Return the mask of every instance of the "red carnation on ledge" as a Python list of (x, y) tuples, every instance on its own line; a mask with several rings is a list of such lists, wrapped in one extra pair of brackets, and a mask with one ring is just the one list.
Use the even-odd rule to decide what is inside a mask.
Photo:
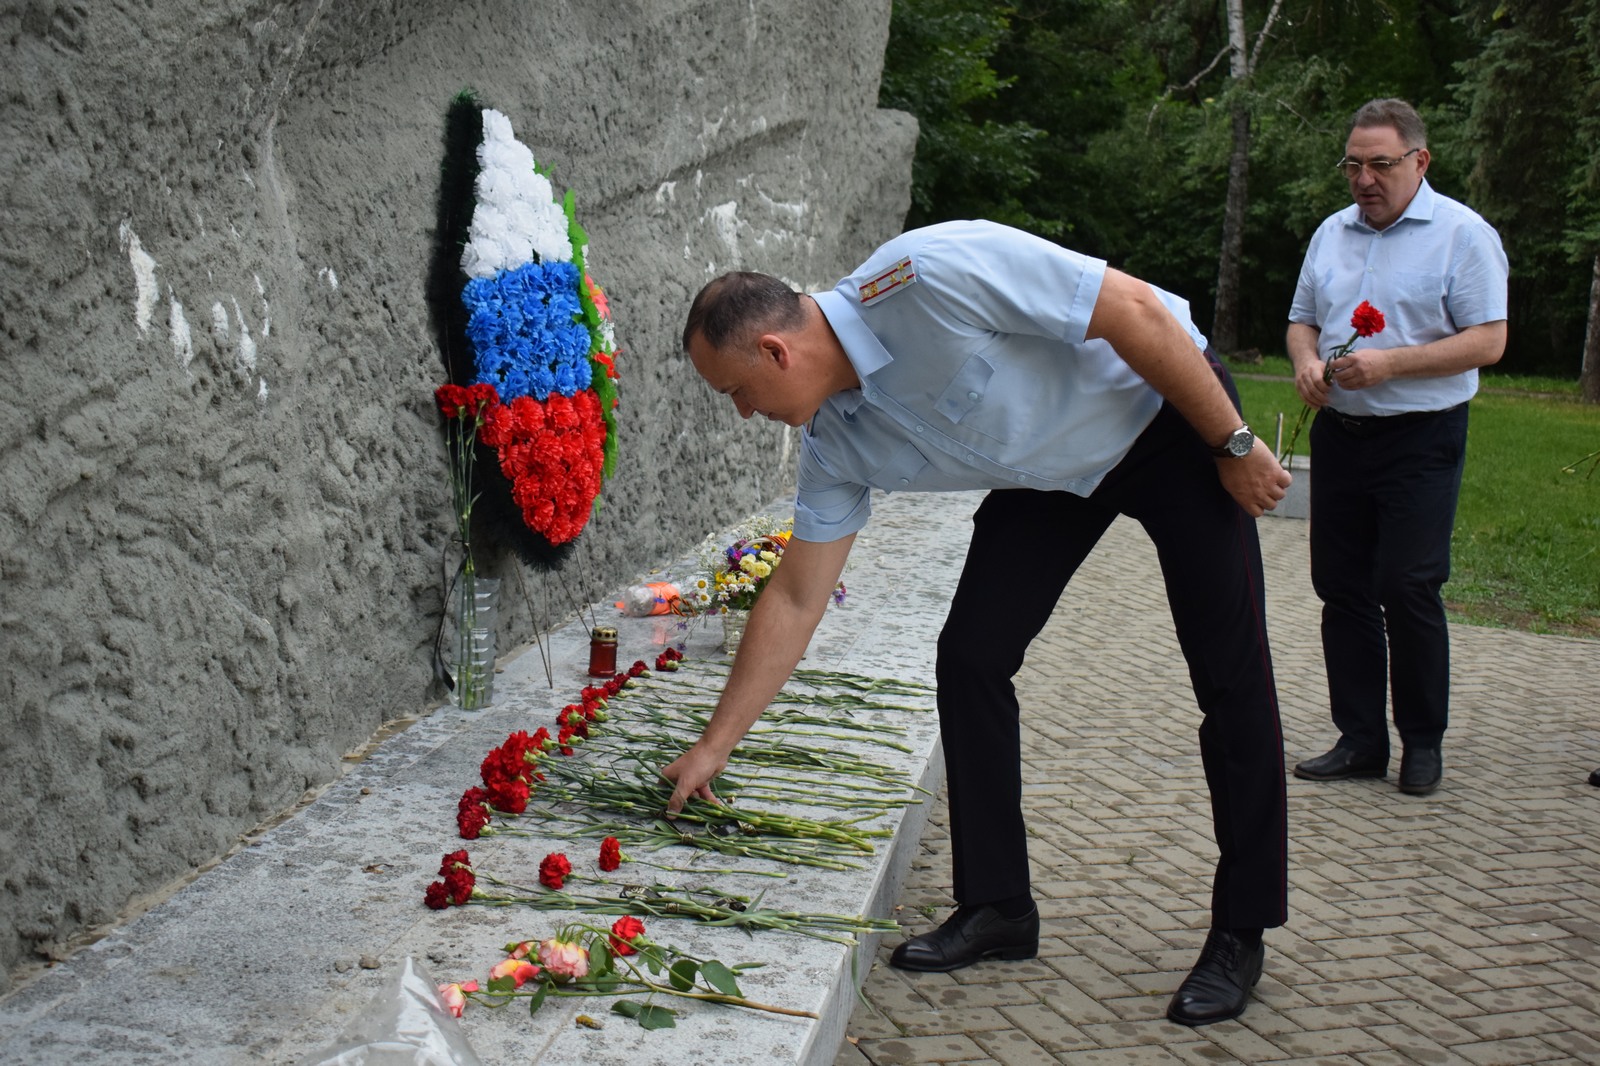
[(607, 836), (601, 843), (599, 854), (599, 864), (601, 871), (610, 872), (617, 870), (620, 866), (622, 861), (620, 843), (615, 836)]
[(559, 890), (563, 888), (565, 877), (571, 874), (572, 868), (571, 864), (564, 854), (558, 853), (550, 853), (541, 861), (539, 869), (539, 880), (544, 886), (553, 890)]
[(463, 849), (444, 855), (439, 872), (444, 880), (431, 883), (425, 891), (424, 902), (431, 909), (441, 910), (451, 905), (464, 905), (470, 899), (475, 887), (475, 874), (471, 867), (469, 853)]
[(617, 920), (611, 927), (610, 946), (616, 956), (630, 956), (638, 953), (638, 940), (643, 937), (646, 931), (643, 921), (633, 916), (625, 916)]

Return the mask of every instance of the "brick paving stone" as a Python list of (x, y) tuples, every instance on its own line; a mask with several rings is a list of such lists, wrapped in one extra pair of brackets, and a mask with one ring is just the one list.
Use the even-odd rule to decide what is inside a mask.
[(1459, 969), (1427, 953), (1395, 956), (1421, 980), (1426, 982), (1442, 993), (1461, 995), (1489, 987), (1477, 974)]
[(952, 1063), (968, 1060), (982, 1061), (986, 1056), (982, 1048), (965, 1034), (947, 1034), (933, 1037), (900, 1037), (882, 1040), (861, 1039), (857, 1049), (875, 1066), (913, 1066), (925, 1063)]
[(1117, 1047), (1113, 1048), (1069, 1052), (1059, 1057), (1059, 1061), (1065, 1066), (1167, 1066), (1171, 1064), (1182, 1064), (1183, 1060), (1166, 1048), (1156, 1047), (1136, 1048)]
[(1292, 1056), (1304, 1057), (1340, 1054), (1353, 1055), (1360, 1052), (1382, 1050), (1386, 1048), (1385, 1044), (1364, 1027), (1348, 1028), (1323, 1028), (1315, 1031), (1284, 1033), (1274, 1037), (1274, 1042)]
[(1542, 1034), (1541, 1039), (1552, 1046), (1591, 1066), (1600, 1060), (1600, 1031), (1590, 1030), (1586, 1032), (1575, 1029), (1569, 1029)]
[(1095, 1042), (1087, 1035), (1082, 1027), (1074, 1024), (1046, 1002), (1025, 1005), (1009, 1006), (998, 1008), (1016, 1028), (1034, 1042), (1056, 1055), (1069, 1050), (1095, 1046)]
[(1404, 1061), (1419, 1063), (1449, 1063), (1453, 1057), (1453, 1050), (1442, 1045), (1403, 1023), (1371, 1027), (1366, 1031), (1383, 1043), (1386, 1047), (1403, 1056)]
[(1481, 1038), (1476, 1033), (1463, 1027), (1450, 1017), (1424, 1004), (1408, 1000), (1391, 1000), (1378, 1004), (1378, 1008), (1396, 1021), (1404, 1024), (1422, 1034), (1434, 1043), (1449, 1046), (1476, 1041)]
[(1561, 1057), (1563, 1053), (1538, 1038), (1526, 1037), (1506, 1040), (1497, 1040), (1459, 1046), (1454, 1050), (1462, 1059), (1477, 1066), (1524, 1066), (1528, 1064), (1548, 1061)]
[(1029, 981), (1027, 987), (1035, 1002), (1044, 1004), (1071, 1023), (1076, 1024), (1115, 1020), (1121, 1016), (1106, 1005), (1117, 1000), (1090, 996), (1071, 981), (1059, 978), (1053, 980)]
[(1027, 1034), (1019, 1029), (1014, 1029), (1001, 1033), (974, 1033), (974, 1039), (989, 1057), (988, 1061), (999, 1063), (1003, 1066), (1054, 1066), (1058, 1061), (1057, 1056), (1036, 1042)]
[(1566, 1028), (1562, 1021), (1539, 1010), (1526, 1010), (1490, 1014), (1460, 1019), (1460, 1025), (1485, 1040), (1495, 1040), (1554, 1032)]

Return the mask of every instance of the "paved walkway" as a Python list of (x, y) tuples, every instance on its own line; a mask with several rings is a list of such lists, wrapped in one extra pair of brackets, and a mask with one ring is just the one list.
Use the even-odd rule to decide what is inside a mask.
[[(887, 966), (892, 937), (881, 946), (835, 1066), (902, 1063), (1206, 1063), (1491, 1064), (1600, 1062), (1600, 792), (1585, 781), (1600, 761), (1600, 643), (1454, 626), (1454, 711), (1442, 790), (1424, 799), (1400, 795), (1392, 778), (1317, 785), (1290, 777), (1291, 919), (1285, 928), (1268, 931), (1266, 972), (1243, 1018), (1193, 1031), (1164, 1021), (1163, 1008), (1203, 940), (1214, 847), (1186, 677), (1155, 571), (1154, 551), (1136, 526), (1123, 523), (1107, 535), (1036, 645), (1018, 685), (1023, 704), (1034, 886), (1045, 922), (1040, 957), (1025, 963), (987, 963), (949, 975), (905, 975)], [(1260, 523), (1268, 570), (1270, 623), (1290, 763), (1330, 746), (1316, 604), (1306, 572), (1307, 525), (1271, 518)], [(925, 833), (896, 915), (917, 933), (940, 921), (952, 902), (941, 810)]]

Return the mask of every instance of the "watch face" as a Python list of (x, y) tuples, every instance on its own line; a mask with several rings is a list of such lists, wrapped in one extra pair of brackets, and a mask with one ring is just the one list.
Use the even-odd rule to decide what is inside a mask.
[(1253, 447), (1254, 435), (1248, 427), (1241, 427), (1230, 436), (1226, 445), (1228, 452), (1236, 457), (1242, 457), (1248, 454)]

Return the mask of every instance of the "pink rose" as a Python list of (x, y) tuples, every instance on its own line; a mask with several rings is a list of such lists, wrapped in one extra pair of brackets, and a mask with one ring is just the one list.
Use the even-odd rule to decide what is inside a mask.
[(466, 1002), (465, 993), (479, 991), (479, 984), (474, 980), (463, 983), (454, 983), (438, 986), (438, 992), (445, 1006), (453, 1016), (458, 1018), (462, 1016)]
[(561, 980), (584, 978), (588, 971), (588, 951), (575, 942), (565, 942), (553, 938), (541, 942), (538, 951), (539, 961), (552, 976)]
[(523, 959), (512, 957), (504, 960), (492, 968), (489, 975), (492, 980), (510, 976), (515, 981), (515, 987), (519, 988), (527, 981), (536, 978), (539, 974), (541, 968)]

